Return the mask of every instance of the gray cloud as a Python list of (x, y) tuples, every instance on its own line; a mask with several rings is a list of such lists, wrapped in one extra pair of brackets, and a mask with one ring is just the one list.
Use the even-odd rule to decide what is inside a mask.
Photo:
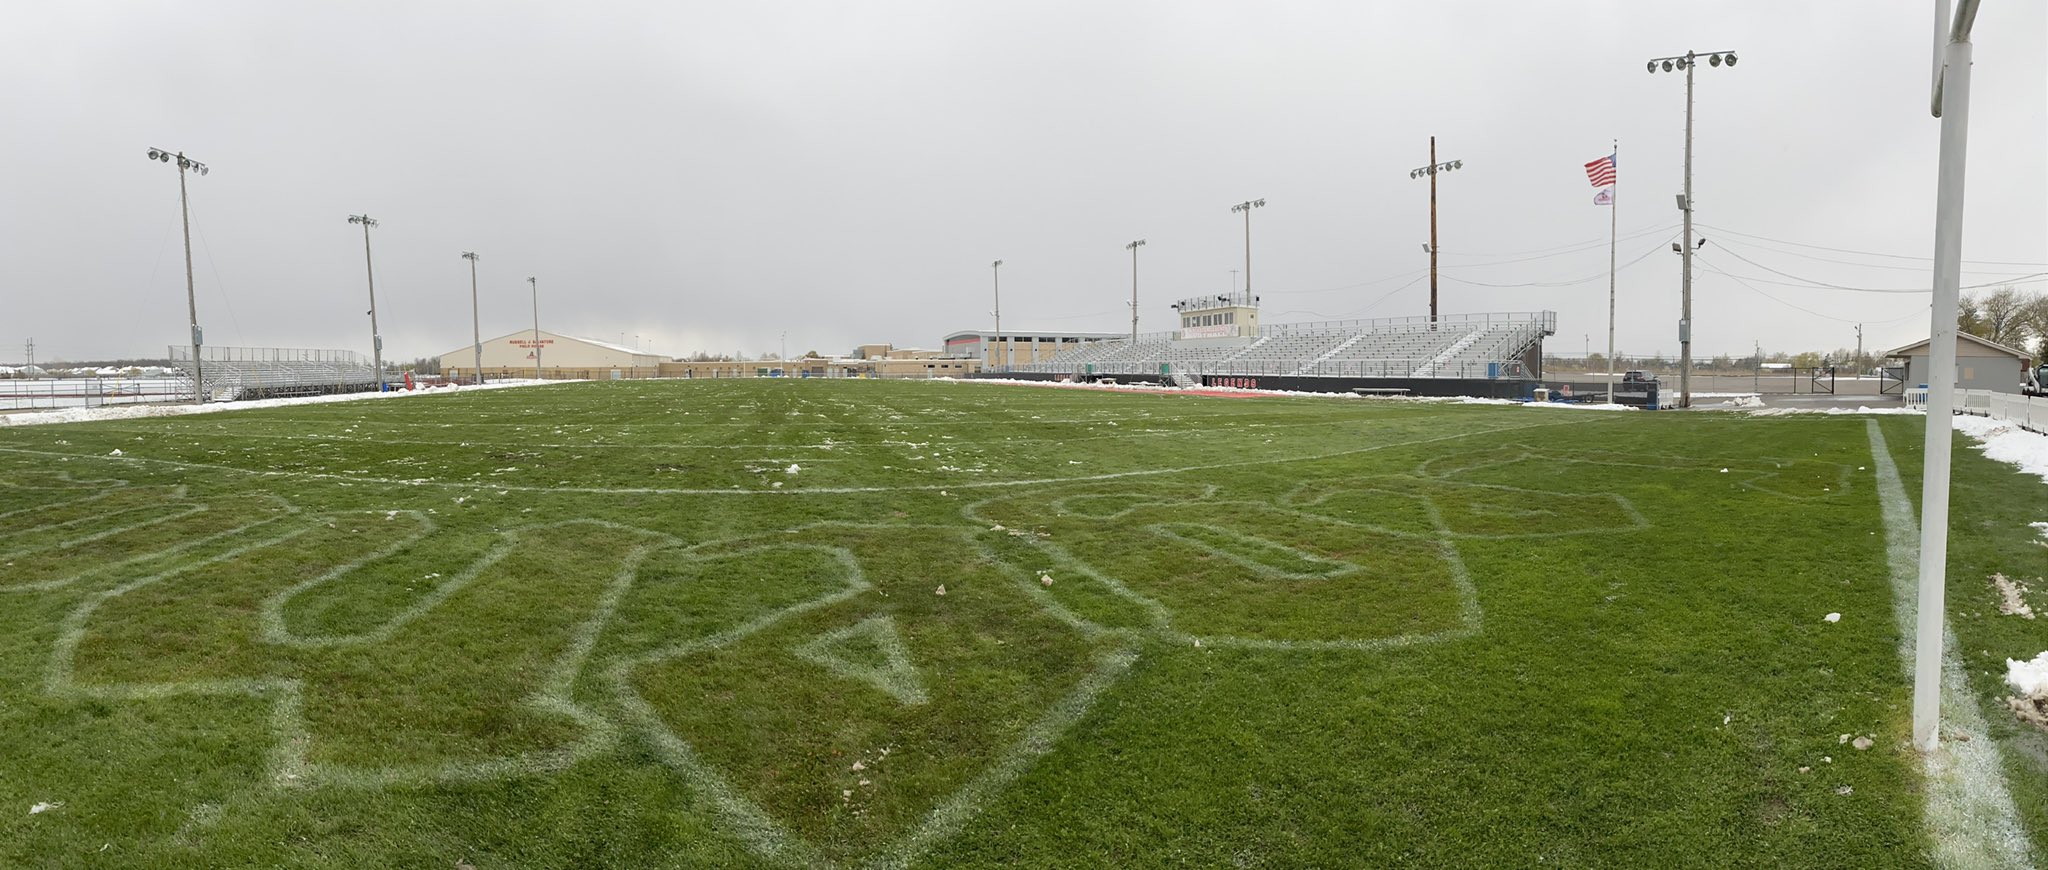
[[(374, 214), (381, 321), (393, 356), (432, 355), (468, 341), (466, 249), (481, 253), (487, 335), (527, 323), (526, 275), (539, 277), (543, 326), (599, 338), (641, 335), (662, 351), (773, 349), (783, 329), (793, 350), (837, 351), (866, 340), (933, 346), (946, 331), (988, 325), (989, 260), (1002, 257), (1006, 327), (1124, 330), (1129, 240), (1143, 237), (1143, 329), (1165, 329), (1171, 299), (1226, 289), (1244, 254), (1234, 201), (1268, 198), (1253, 220), (1255, 284), (1273, 321), (1424, 313), (1427, 186), (1407, 172), (1427, 162), (1427, 136), (1467, 168), (1441, 180), (1445, 311), (1559, 310), (1558, 350), (1603, 344), (1606, 278), (1563, 287), (1477, 287), (1562, 281), (1605, 273), (1606, 246), (1500, 266), (1471, 265), (1606, 237), (1607, 221), (1579, 167), (1621, 138), (1621, 223), (1621, 259), (1650, 255), (1620, 276), (1623, 349), (1676, 352), (1677, 262), (1663, 247), (1680, 183), (1683, 79), (1642, 71), (1645, 58), (1693, 49), (1738, 49), (1740, 67), (1700, 71), (1696, 178), (1701, 222), (1754, 236), (1910, 256), (1930, 253), (1937, 122), (1926, 114), (1929, 15), (1919, 3), (1234, 4), (1206, 3), (283, 4), (247, 2), (30, 4), (14, 10), (0, 42), (0, 146), (13, 166), (0, 180), (0, 267), (7, 299), (1, 358), (31, 334), (47, 358), (152, 355), (183, 338), (184, 301), (175, 170), (143, 159), (148, 146), (183, 150), (216, 170), (192, 182), (201, 315), (211, 344), (368, 348), (359, 232), (345, 215)], [(2048, 262), (2048, 13), (2040, 3), (1989, 3), (1979, 19), (1966, 258)], [(1859, 319), (1876, 347), (1925, 334), (1923, 299), (1755, 284), (1782, 303), (1703, 271), (1696, 306), (1701, 351), (1846, 346)], [(1730, 255), (1830, 283), (1878, 287), (1924, 285), (1926, 273), (1802, 259), (1709, 227), (1706, 263), (1741, 274), (1781, 280)], [(1904, 267), (1915, 262), (1807, 251), (1820, 256)]]

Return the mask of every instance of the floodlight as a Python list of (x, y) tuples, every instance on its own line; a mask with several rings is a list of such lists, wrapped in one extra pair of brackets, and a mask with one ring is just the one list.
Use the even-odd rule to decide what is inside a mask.
[(1462, 169), (1462, 160), (1457, 160), (1452, 162), (1451, 167), (1454, 169)]
[(208, 167), (202, 164), (198, 166), (199, 173), (203, 176), (209, 174), (210, 170)]
[(1669, 72), (1673, 70), (1673, 64), (1671, 60), (1664, 60), (1661, 65), (1663, 71)]
[(1709, 60), (1710, 66), (1717, 67), (1721, 65), (1722, 59), (1719, 54), (1709, 55)]
[(148, 157), (153, 160), (158, 159), (160, 152), (156, 149), (153, 148), (148, 151)]
[(1674, 241), (1671, 245), (1673, 252), (1678, 253), (1682, 253), (1683, 250), (1680, 244)]
[(1725, 62), (1727, 66), (1731, 67), (1735, 65), (1737, 61), (1737, 56), (1731, 52), (1725, 55)]
[(1657, 62), (1653, 60), (1646, 63), (1647, 72), (1653, 73), (1657, 71)]

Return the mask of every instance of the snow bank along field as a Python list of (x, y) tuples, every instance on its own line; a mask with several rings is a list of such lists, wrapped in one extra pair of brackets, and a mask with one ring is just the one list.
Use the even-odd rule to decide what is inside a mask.
[(2048, 857), (2048, 741), (2040, 707), (2005, 684), (2007, 665), (2046, 648), (2048, 485), (1965, 446), (1958, 449), (1950, 596), (1962, 708), (1981, 721), (1967, 781), (1936, 783), (1906, 746), (1909, 701), (1893, 578), (1912, 574), (1920, 417), (1535, 412), (1520, 407), (1292, 398), (1208, 398), (976, 384), (752, 380), (583, 383), (0, 430), (0, 866), (621, 867), (872, 866), (2003, 866)]

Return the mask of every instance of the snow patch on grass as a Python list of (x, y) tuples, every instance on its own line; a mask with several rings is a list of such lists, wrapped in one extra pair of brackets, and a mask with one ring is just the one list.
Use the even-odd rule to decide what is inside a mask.
[[(2015, 466), (2022, 472), (2038, 476), (2048, 483), (2048, 435), (2028, 431), (2008, 422), (1987, 417), (1965, 415), (1954, 418), (1955, 429), (1973, 438), (1987, 458)], [(2048, 524), (2035, 525), (2048, 535)]]

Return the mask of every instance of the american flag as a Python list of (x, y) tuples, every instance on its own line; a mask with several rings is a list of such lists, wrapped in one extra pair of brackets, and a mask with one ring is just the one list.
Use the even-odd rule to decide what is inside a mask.
[(1585, 164), (1585, 169), (1593, 187), (1605, 187), (1615, 184), (1616, 178), (1616, 157), (1613, 153)]

